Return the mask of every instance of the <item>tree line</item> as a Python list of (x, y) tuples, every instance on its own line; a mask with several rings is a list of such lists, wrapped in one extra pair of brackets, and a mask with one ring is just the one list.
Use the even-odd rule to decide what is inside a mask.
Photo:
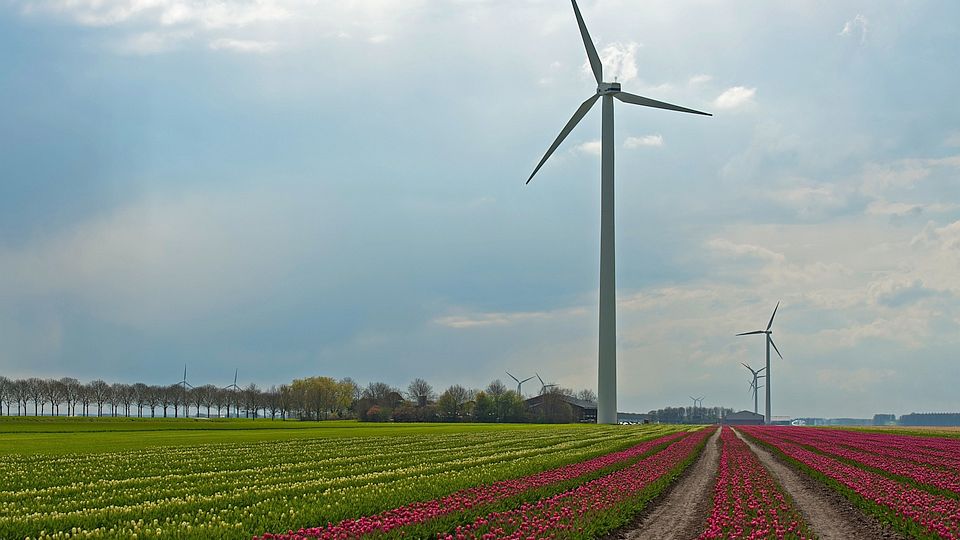
[(235, 384), (224, 387), (212, 385), (192, 386), (185, 382), (169, 385), (111, 383), (98, 379), (84, 383), (74, 378), (48, 379), (36, 378), (12, 379), (0, 375), (0, 415), (146, 417), (255, 418), (317, 420), (336, 418), (357, 418), (362, 421), (513, 422), (567, 422), (577, 420), (565, 398), (571, 397), (594, 402), (596, 395), (590, 390), (574, 391), (557, 387), (543, 389), (543, 405), (534, 411), (529, 410), (522, 396), (506, 387), (500, 380), (494, 380), (485, 389), (471, 389), (455, 384), (439, 393), (423, 378), (414, 379), (404, 391), (383, 382), (372, 382), (363, 387), (349, 378), (337, 379), (321, 376), (295, 379), (291, 383), (261, 388), (254, 383), (242, 388)]

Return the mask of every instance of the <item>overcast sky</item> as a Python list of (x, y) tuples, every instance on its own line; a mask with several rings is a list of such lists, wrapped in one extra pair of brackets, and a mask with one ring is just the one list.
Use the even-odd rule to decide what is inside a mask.
[[(513, 370), (575, 388), (596, 388), (600, 111), (591, 112), (529, 186), (523, 182), (568, 118), (595, 89), (569, 1), (398, 0), (0, 0), (0, 374), (174, 383), (187, 362), (191, 383), (229, 384), (236, 367), (242, 383), (275, 384), (314, 374), (396, 384), (424, 376), (440, 389), (455, 382), (479, 388)], [(583, 0), (581, 7), (610, 79), (617, 77), (627, 91), (715, 113), (710, 118), (616, 104), (619, 410), (634, 411), (690, 403), (688, 395), (705, 395), (705, 404), (752, 409), (744, 363), (763, 364), (763, 338), (733, 334), (763, 328), (780, 299), (774, 337), (786, 360), (773, 361), (774, 415), (860, 416), (960, 410), (960, 109), (957, 105), (960, 3), (951, 1), (765, 2)]]

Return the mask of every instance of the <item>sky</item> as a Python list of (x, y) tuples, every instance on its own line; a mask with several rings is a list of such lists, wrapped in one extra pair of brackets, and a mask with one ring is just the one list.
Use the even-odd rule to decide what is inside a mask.
[[(528, 186), (523, 183), (575, 108), (595, 91), (571, 6), (565, 0), (0, 0), (0, 374), (172, 384), (186, 365), (193, 384), (251, 382), (267, 386), (314, 374), (403, 386), (421, 376), (440, 389), (455, 383), (480, 388), (509, 371), (578, 389), (596, 389), (600, 107), (590, 112)], [(784, 357), (772, 360), (773, 415), (842, 417), (960, 410), (956, 389), (960, 381), (960, 109), (957, 105), (960, 4), (946, 0), (762, 2), (582, 0), (581, 8), (609, 78), (621, 82), (625, 91), (714, 113), (712, 118), (616, 104), (616, 171), (619, 410), (640, 412), (705, 396), (704, 406), (753, 407), (745, 363), (763, 365), (763, 338), (733, 334), (763, 328), (779, 300), (773, 337)]]

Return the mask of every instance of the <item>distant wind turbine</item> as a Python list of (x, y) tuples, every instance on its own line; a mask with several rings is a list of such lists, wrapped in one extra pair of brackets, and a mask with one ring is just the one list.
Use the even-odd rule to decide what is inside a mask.
[[(185, 363), (184, 368), (183, 377), (181, 381), (175, 383), (175, 386), (181, 386), (184, 397), (185, 417), (189, 417), (189, 404), (186, 400), (187, 387), (191, 388), (195, 388), (187, 382), (187, 366)], [(199, 409), (198, 411), (198, 417), (199, 415)]]
[(546, 384), (542, 378), (540, 377), (538, 373), (535, 373), (536, 376), (541, 383), (541, 388), (540, 393), (541, 395), (546, 393), (549, 388), (557, 387), (559, 385), (555, 384)]
[(770, 424), (772, 420), (771, 411), (771, 388), (770, 347), (772, 346), (782, 360), (782, 355), (776, 346), (772, 339), (772, 324), (780, 303), (778, 302), (765, 330), (761, 330), (737, 334), (737, 336), (760, 334), (765, 334), (766, 348), (765, 385), (765, 423)]
[[(236, 394), (241, 391), (240, 387), (237, 384), (238, 373), (238, 369), (235, 369), (235, 375), (234, 379), (233, 384), (224, 387), (225, 390), (232, 390), (232, 392), (235, 404), (235, 414), (238, 419), (239, 417), (239, 399), (236, 399)], [(229, 404), (228, 406), (228, 419), (229, 417)]]
[(581, 104), (542, 158), (526, 182), (529, 183), (551, 155), (598, 100), (602, 97), (601, 178), (601, 236), (599, 310), (598, 390), (598, 423), (617, 424), (616, 331), (616, 308), (614, 214), (614, 98), (624, 103), (688, 113), (711, 116), (707, 113), (620, 91), (620, 82), (603, 82), (601, 61), (575, 0), (571, 1), (590, 66), (597, 83), (596, 93)]
[(523, 395), (521, 390), (522, 388), (522, 384), (534, 378), (533, 376), (528, 377), (522, 380), (519, 379), (508, 372), (506, 372), (508, 376), (517, 382), (517, 393), (522, 399)]
[(758, 385), (758, 379), (766, 377), (759, 374), (767, 369), (765, 367), (755, 371), (752, 367), (745, 363), (740, 363), (752, 373), (752, 380), (750, 384), (750, 388), (753, 394), (755, 404), (754, 413), (758, 414), (758, 389), (764, 387), (764, 385)]

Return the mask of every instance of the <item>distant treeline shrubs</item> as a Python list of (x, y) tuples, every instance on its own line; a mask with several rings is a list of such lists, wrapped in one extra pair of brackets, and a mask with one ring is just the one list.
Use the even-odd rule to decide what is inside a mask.
[(108, 383), (100, 379), (83, 383), (74, 378), (46, 379), (37, 378), (11, 379), (0, 376), (0, 415), (38, 415), (157, 417), (235, 417), (314, 420), (337, 418), (357, 418), (362, 421), (435, 422), (568, 422), (577, 420), (567, 397), (595, 402), (596, 395), (589, 389), (579, 392), (553, 387), (545, 390), (542, 406), (529, 411), (523, 398), (497, 379), (482, 390), (469, 389), (460, 385), (452, 385), (438, 395), (426, 380), (418, 378), (413, 380), (404, 392), (383, 382), (374, 382), (362, 387), (350, 378), (338, 379), (320, 376), (297, 379), (287, 384), (262, 389), (256, 385), (218, 387), (214, 385), (192, 386), (186, 383), (162, 386), (142, 384)]

